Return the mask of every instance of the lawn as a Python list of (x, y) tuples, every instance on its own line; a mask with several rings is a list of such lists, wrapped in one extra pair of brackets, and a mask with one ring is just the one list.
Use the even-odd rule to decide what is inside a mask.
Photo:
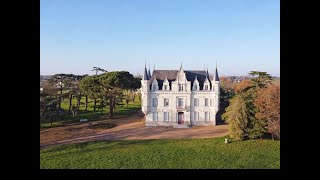
[(250, 140), (238, 142), (233, 142), (228, 144), (224, 144), (224, 138), (213, 138), (209, 139), (180, 139), (140, 140), (106, 141), (76, 144), (72, 145), (66, 145), (40, 150), (40, 169), (59, 169), (63, 168), (72, 169), (89, 168), (87, 169), (105, 168), (109, 169), (134, 168), (147, 168), (151, 169), (176, 168), (196, 169), (203, 168), (280, 168), (280, 141), (266, 140)]
[[(80, 107), (80, 113), (75, 117), (70, 116), (66, 115), (61, 119), (54, 121), (52, 127), (56, 127), (61, 125), (70, 123), (79, 122), (80, 119), (87, 119), (91, 121), (98, 120), (102, 118), (107, 118), (107, 114), (109, 113), (109, 106), (108, 106), (102, 110), (104, 111), (99, 110), (93, 111), (93, 100), (89, 100), (89, 102), (87, 112), (83, 111), (85, 110), (85, 106), (83, 105), (85, 101), (85, 100), (84, 96), (81, 100), (81, 103), (83, 103)], [(126, 106), (125, 101), (123, 101), (125, 105), (121, 107), (117, 106), (115, 111), (114, 114), (114, 118), (123, 117), (127, 117), (141, 109), (141, 101), (137, 97), (135, 101), (136, 102), (129, 102), (128, 107), (128, 109)], [(68, 111), (69, 105), (69, 101), (68, 99), (64, 99), (61, 104), (61, 107), (67, 111)], [(51, 123), (42, 123), (41, 126), (43, 128), (47, 128), (51, 127)], [(71, 103), (76, 104), (76, 99), (73, 99)]]

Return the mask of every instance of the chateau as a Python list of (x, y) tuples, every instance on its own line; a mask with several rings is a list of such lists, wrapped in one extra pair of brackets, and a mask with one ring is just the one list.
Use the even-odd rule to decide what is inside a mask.
[(216, 125), (216, 114), (219, 109), (220, 86), (217, 66), (214, 73), (213, 79), (210, 79), (208, 71), (199, 71), (183, 70), (182, 63), (179, 70), (154, 70), (152, 74), (147, 69), (145, 65), (144, 74), (141, 83), (142, 105), (142, 111), (145, 115), (145, 126), (163, 126), (184, 127), (188, 127), (200, 125)]

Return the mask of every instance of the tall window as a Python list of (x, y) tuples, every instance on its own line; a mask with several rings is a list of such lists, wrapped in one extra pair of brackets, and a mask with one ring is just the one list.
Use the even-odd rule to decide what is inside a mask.
[(205, 98), (205, 106), (209, 106), (209, 98)]
[(153, 98), (153, 107), (156, 107), (158, 103), (158, 99), (157, 98)]
[(183, 84), (180, 84), (178, 85), (179, 91), (183, 91)]
[(178, 98), (178, 106), (184, 106), (184, 103), (182, 98)]
[(205, 86), (204, 90), (208, 90), (208, 85), (205, 85)]
[(169, 99), (168, 98), (164, 98), (164, 106), (169, 106)]
[(164, 121), (168, 121), (169, 119), (169, 112), (164, 112)]
[(157, 121), (158, 119), (157, 112), (153, 112), (153, 121)]
[(199, 112), (194, 112), (194, 119), (195, 121), (199, 121)]
[(205, 121), (209, 121), (209, 112), (205, 112)]
[(198, 98), (194, 98), (194, 106), (199, 106), (199, 99)]
[(164, 90), (169, 90), (168, 87), (168, 85), (164, 85), (163, 91)]
[(195, 89), (193, 90), (198, 90), (198, 85), (195, 85)]

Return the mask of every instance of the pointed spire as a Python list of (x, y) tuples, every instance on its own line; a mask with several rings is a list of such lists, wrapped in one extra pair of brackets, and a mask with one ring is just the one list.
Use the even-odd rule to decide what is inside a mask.
[(219, 79), (217, 67), (217, 60), (216, 62), (216, 68), (214, 78), (215, 81), (219, 81)]
[(145, 61), (145, 66), (144, 71), (143, 80), (149, 80), (150, 79), (148, 75), (146, 66), (146, 62)]
[(149, 61), (149, 66), (148, 75), (149, 79), (151, 79), (151, 75), (150, 71), (151, 67), (150, 69), (150, 63)]
[(181, 65), (179, 71), (183, 71), (182, 61), (181, 60)]

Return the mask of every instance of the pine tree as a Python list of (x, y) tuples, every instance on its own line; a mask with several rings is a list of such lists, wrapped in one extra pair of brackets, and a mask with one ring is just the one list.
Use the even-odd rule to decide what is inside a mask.
[(257, 89), (251, 89), (245, 92), (244, 91), (244, 96), (248, 113), (248, 135), (250, 139), (262, 138), (262, 137), (266, 131), (267, 133), (266, 125), (266, 121), (262, 119), (256, 118), (256, 114), (258, 111), (255, 104), (254, 103), (255, 98), (256, 100), (257, 94)]
[(247, 124), (248, 126), (248, 118), (249, 112), (243, 95), (238, 95), (236, 96), (230, 100), (230, 106), (226, 108), (226, 112), (222, 115), (222, 117), (228, 124), (229, 122), (229, 132), (230, 137), (236, 140), (242, 140), (246, 136), (248, 129)]

